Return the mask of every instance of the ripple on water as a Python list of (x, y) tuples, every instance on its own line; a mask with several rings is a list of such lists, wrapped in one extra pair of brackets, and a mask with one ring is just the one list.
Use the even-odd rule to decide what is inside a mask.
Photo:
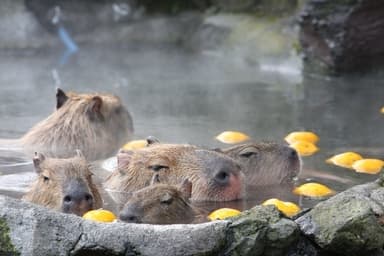
[(21, 172), (23, 173), (18, 173), (5, 175), (1, 175), (0, 178), (0, 190), (18, 192), (25, 193), (27, 190), (30, 184), (36, 177), (36, 173), (34, 172)]

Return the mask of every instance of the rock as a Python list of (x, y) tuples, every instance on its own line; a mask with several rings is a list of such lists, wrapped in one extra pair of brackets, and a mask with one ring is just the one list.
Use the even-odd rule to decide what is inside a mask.
[(379, 180), (375, 182), (357, 186), (343, 192), (315, 206), (312, 210), (300, 217), (296, 221), (304, 234), (309, 237), (319, 246), (326, 251), (332, 252), (344, 255), (367, 255), (382, 248), (384, 244), (384, 229), (383, 225), (384, 209), (384, 201), (380, 200), (384, 197), (384, 189), (382, 185), (382, 181)]
[(338, 73), (357, 72), (371, 70), (384, 65), (384, 60), (383, 56), (384, 50), (381, 46), (381, 43), (384, 39), (384, 2), (380, 1), (358, 0), (320, 0), (312, 0), (307, 2), (301, 13), (299, 21), (300, 27), (300, 42), (306, 58), (306, 69), (327, 73)]
[(1, 247), (2, 250), (13, 254), (28, 255), (219, 255), (284, 255), (291, 245), (298, 241), (298, 229), (296, 224), (291, 220), (282, 217), (278, 211), (272, 206), (267, 207), (259, 206), (245, 212), (238, 217), (224, 221), (217, 221), (200, 224), (182, 225), (158, 225), (118, 223), (99, 223), (82, 219), (78, 216), (51, 211), (42, 207), (3, 196), (0, 199), (0, 229), (3, 235), (0, 239), (0, 245), (4, 244), (8, 247)]
[(296, 224), (291, 220), (282, 217), (280, 212), (273, 206), (257, 206), (243, 213), (230, 224), (228, 234), (228, 243), (229, 245), (225, 252), (225, 255), (284, 255), (287, 250), (299, 239), (299, 233)]
[(223, 221), (190, 226), (180, 225), (158, 226), (154, 225), (115, 223), (98, 223), (86, 220), (73, 215), (54, 212), (38, 206), (6, 197), (0, 197), (0, 219), (5, 220), (10, 231), (9, 236), (16, 251), (23, 255), (82, 255), (86, 253), (108, 255), (189, 255), (214, 254), (222, 246), (225, 239), (225, 229), (228, 223)]

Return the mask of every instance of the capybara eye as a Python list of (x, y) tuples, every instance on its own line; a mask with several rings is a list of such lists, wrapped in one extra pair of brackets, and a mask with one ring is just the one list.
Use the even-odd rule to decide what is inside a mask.
[(169, 169), (169, 168), (168, 166), (160, 165), (152, 165), (148, 167), (150, 169), (156, 172), (160, 171), (162, 169)]
[(256, 152), (248, 151), (249, 152), (240, 153), (239, 156), (242, 157), (248, 158), (252, 156), (257, 155), (257, 153)]
[(162, 205), (163, 204), (166, 205), (170, 205), (172, 203), (173, 199), (173, 197), (168, 194), (167, 194), (163, 196), (160, 201)]
[(49, 177), (45, 176), (43, 176), (43, 180), (44, 182), (48, 182), (49, 181)]

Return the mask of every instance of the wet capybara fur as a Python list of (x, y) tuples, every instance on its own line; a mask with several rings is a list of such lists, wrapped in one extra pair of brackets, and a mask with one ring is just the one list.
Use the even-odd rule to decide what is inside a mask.
[[(179, 186), (165, 184), (161, 184), (157, 177), (155, 178), (156, 182), (153, 182), (148, 186), (132, 193), (128, 200), (119, 214), (119, 219), (126, 222), (135, 223), (160, 224), (181, 224), (198, 223), (206, 220), (201, 210), (198, 209), (191, 204), (189, 200), (192, 190), (192, 184), (187, 178)], [(159, 176), (156, 173), (154, 177)]]
[(82, 151), (87, 160), (94, 160), (108, 157), (116, 153), (120, 146), (130, 139), (133, 132), (133, 128), (131, 116), (118, 97), (110, 94), (86, 94), (66, 93), (58, 88), (56, 96), (56, 110), (49, 116), (31, 128), (20, 140), (21, 145), (29, 154), (38, 151), (50, 157), (69, 158), (77, 148)]
[(48, 158), (41, 154), (36, 154), (33, 160), (36, 173), (39, 175), (31, 186), (28, 192), (24, 195), (23, 199), (46, 207), (52, 209), (66, 213), (72, 213), (81, 216), (86, 212), (90, 210), (102, 207), (102, 200), (98, 190), (92, 179), (92, 173), (90, 170), (90, 166), (79, 150), (75, 157), (65, 159), (53, 158)]
[(118, 164), (117, 168), (107, 179), (104, 186), (113, 198), (113, 191), (122, 192), (132, 192), (148, 186), (154, 171), (159, 173), (160, 179), (163, 183), (174, 185), (180, 184), (183, 180), (187, 179), (191, 181), (194, 187), (191, 199), (198, 201), (228, 201), (242, 198), (244, 194), (243, 179), (243, 174), (238, 163), (231, 158), (212, 150), (206, 150), (191, 145), (173, 144), (150, 143), (147, 147), (135, 150), (123, 150), (119, 152), (117, 156)]
[(247, 185), (258, 186), (285, 184), (293, 184), (295, 178), (301, 170), (301, 161), (295, 149), (292, 148), (286, 145), (272, 142), (248, 142), (246, 143), (240, 144), (224, 149), (218, 150), (223, 153), (233, 158), (242, 164), (242, 169), (246, 178), (245, 179)]

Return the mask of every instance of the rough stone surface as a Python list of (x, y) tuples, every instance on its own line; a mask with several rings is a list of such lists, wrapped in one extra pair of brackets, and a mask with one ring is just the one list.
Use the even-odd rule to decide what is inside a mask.
[(315, 206), (312, 210), (296, 220), (304, 234), (314, 240), (316, 244), (327, 251), (336, 252), (343, 255), (361, 255), (382, 248), (384, 244), (384, 231), (383, 222), (384, 210), (383, 205), (384, 201), (378, 201), (383, 195), (384, 189), (381, 185), (381, 180), (375, 182), (357, 186), (343, 192)]
[(9, 234), (16, 251), (23, 255), (83, 255), (87, 254), (92, 255), (198, 255), (215, 254), (225, 243), (225, 230), (228, 224), (224, 221), (215, 222), (197, 225), (188, 225), (187, 229), (185, 225), (173, 225), (163, 226), (140, 224), (110, 223), (98, 223), (86, 220), (76, 216), (54, 212), (38, 206), (7, 197), (0, 197), (0, 218), (6, 220), (10, 230)]
[(223, 221), (219, 221), (193, 225), (159, 225), (118, 223), (98, 223), (86, 220), (73, 215), (54, 212), (38, 206), (7, 197), (0, 197), (0, 217), (9, 228), (9, 244), (13, 244), (15, 251), (23, 255), (285, 255), (289, 247), (298, 240), (298, 229), (296, 224), (291, 220), (282, 217), (274, 207), (256, 207), (243, 213), (239, 217)]
[(266, 207), (262, 206), (257, 206), (245, 212), (238, 218), (234, 219), (229, 227), (228, 236), (229, 245), (225, 252), (226, 255), (284, 255), (290, 246), (298, 240), (299, 234), (296, 224), (291, 220), (282, 218), (281, 214), (275, 207), (271, 206)]
[(256, 206), (233, 218), (223, 221), (186, 225), (160, 225), (117, 223), (99, 223), (82, 219), (78, 216), (56, 212), (29, 203), (3, 196), (0, 199), (0, 253), (11, 255), (150, 255), (283, 255), (288, 256), (311, 255), (383, 255), (384, 235), (384, 195), (383, 178), (374, 182), (356, 186), (321, 203), (299, 217), (294, 221), (285, 217), (273, 206)]
[(299, 21), (300, 25), (300, 42), (306, 57), (306, 68), (320, 72), (331, 73), (357, 72), (375, 69), (379, 66), (383, 67), (384, 63), (383, 55), (384, 51), (380, 45), (384, 38), (384, 2), (380, 1), (360, 0), (312, 0), (307, 2), (301, 13)]

